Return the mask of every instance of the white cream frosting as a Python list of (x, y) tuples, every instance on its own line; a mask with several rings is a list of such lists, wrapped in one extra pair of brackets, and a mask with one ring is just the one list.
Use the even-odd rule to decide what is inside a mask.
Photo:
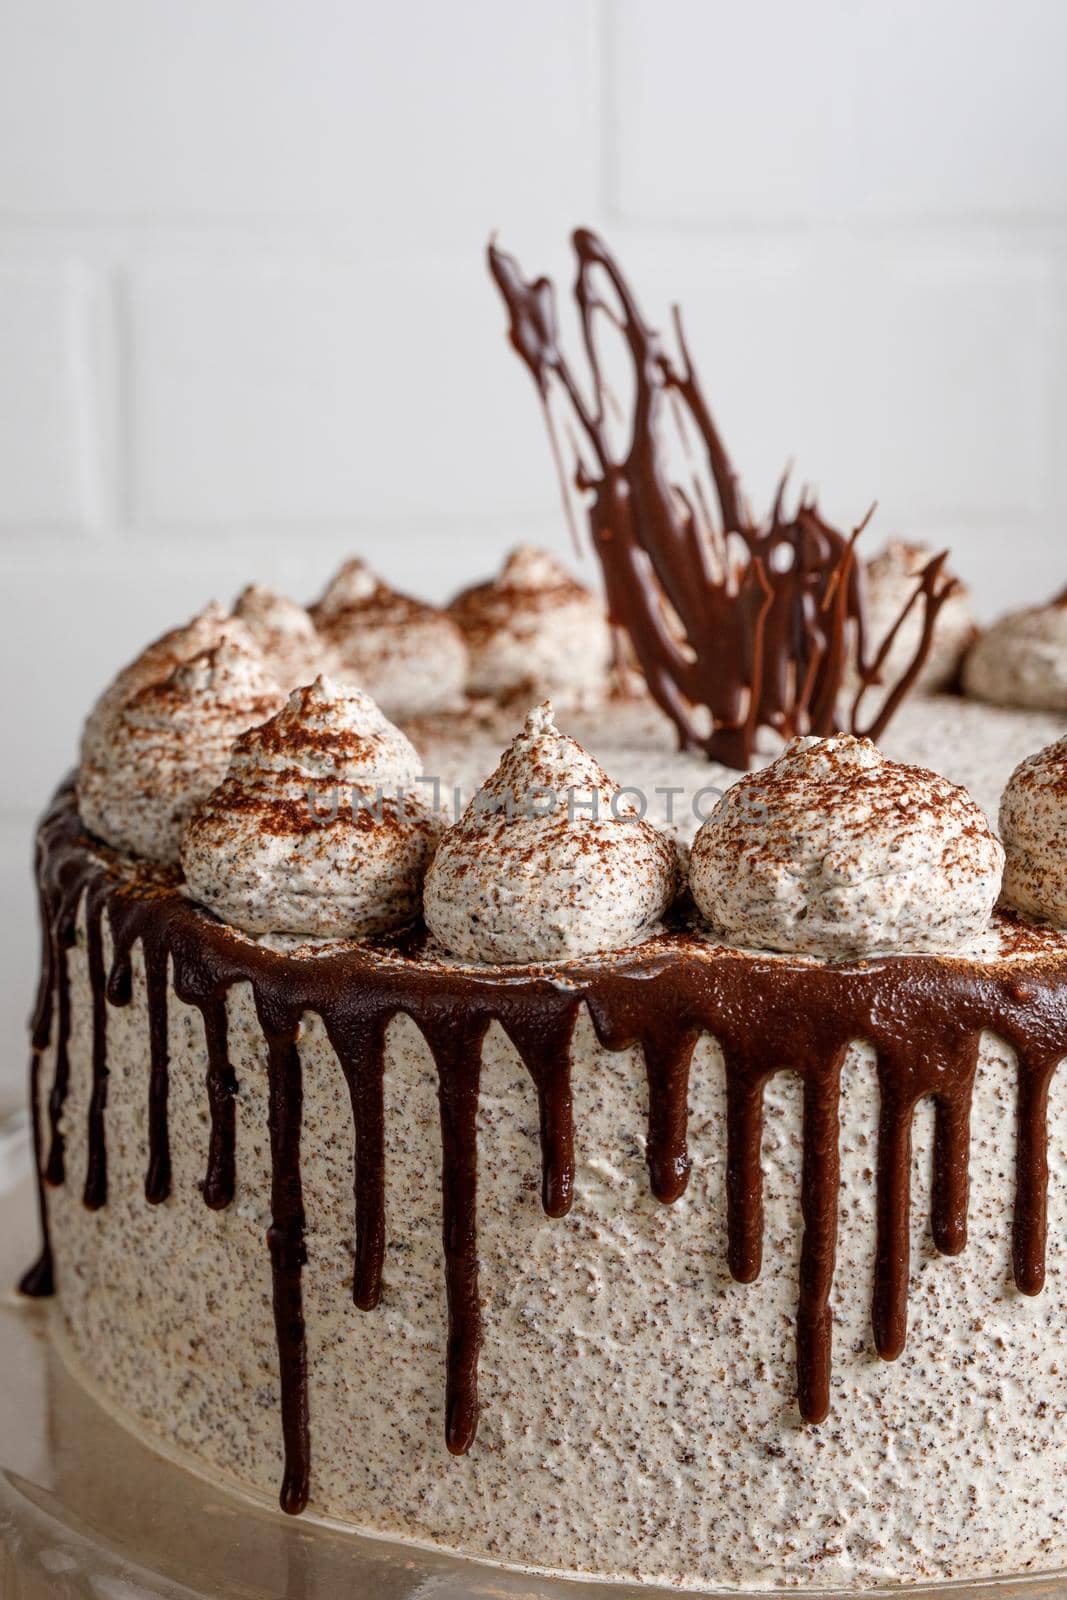
[(181, 854), (189, 892), (229, 923), (251, 934), (288, 933), (324, 938), (363, 938), (401, 926), (417, 914), (423, 874), (439, 830), (430, 810), (417, 751), (363, 691), (320, 678), (310, 686), (295, 690), (279, 714), (236, 741), (225, 780), (204, 800), (186, 826)]
[(795, 738), (770, 767), (741, 779), (724, 795), (695, 838), (690, 863), (690, 887), (699, 911), (713, 928), (739, 945), (836, 959), (869, 954), (957, 950), (986, 927), (999, 891), (1004, 853), (981, 811), (966, 791), (931, 771), (888, 761), (869, 740), (840, 735), (829, 739)]
[[(726, 1073), (717, 1043), (705, 1034), (694, 1047), (689, 1091), (692, 1174), (684, 1197), (667, 1207), (651, 1196), (646, 1161), (646, 1067), (640, 1049), (603, 1049), (583, 1007), (569, 1052), (576, 1162), (573, 1209), (562, 1222), (542, 1214), (538, 1113), (529, 1071), (500, 1027), (490, 1026), (484, 1045), (478, 1124), (478, 1253), (485, 1318), (478, 1439), (468, 1457), (450, 1459), (444, 1446), (447, 1309), (441, 1246), (441, 1121), (438, 1068), (414, 1022), (400, 1014), (388, 1028), (383, 1080), (387, 1226), (384, 1295), (372, 1314), (352, 1307), (352, 1112), (342, 1073), (318, 1015), (301, 1021), (301, 1173), (309, 1226), (302, 1292), (309, 1355), (313, 1513), (392, 1540), (418, 1540), (494, 1564), (471, 1588), (517, 1600), (572, 1590), (529, 1569), (562, 1567), (602, 1585), (573, 1584), (574, 1600), (623, 1592), (656, 1600), (704, 1588), (811, 1595), (890, 1588), (903, 1600), (936, 1580), (982, 1578), (1063, 1564), (1067, 1477), (1063, 1337), (1067, 1269), (1067, 1070), (1054, 1075), (1050, 1100), (1049, 1262), (1045, 1294), (1024, 1299), (1009, 1286), (1016, 1114), (1015, 1059), (992, 1034), (982, 1036), (972, 1116), (967, 1251), (957, 1259), (936, 1256), (929, 1240), (935, 1158), (934, 1106), (919, 1104), (913, 1134), (908, 1345), (897, 1363), (878, 1360), (871, 1349), (870, 1286), (876, 1244), (872, 1170), (879, 1131), (879, 1076), (870, 1047), (853, 1044), (842, 1067), (841, 1202), (833, 1296), (833, 1405), (822, 1426), (802, 1426), (793, 1405), (803, 1099), (797, 1075), (779, 1071), (766, 1087), (762, 1152), (764, 1263), (757, 1283), (738, 1286), (727, 1267)], [(56, 1260), (56, 1330), (96, 1399), (120, 1412), (145, 1445), (181, 1458), (222, 1492), (232, 1483), (274, 1505), (281, 1473), (276, 1334), (263, 1236), (271, 1216), (271, 1163), (266, 1139), (272, 1078), (249, 985), (235, 984), (226, 1006), (230, 1060), (240, 1088), (236, 1119), (237, 1203), (218, 1213), (205, 1207), (204, 1024), (170, 990), (172, 1195), (164, 1205), (144, 1205), (147, 1006), (141, 949), (134, 947), (133, 1000), (108, 1028), (112, 1070), (107, 1109), (109, 1204), (97, 1213), (83, 1207), (84, 1136), (68, 1140), (68, 1183), (47, 1192)], [(115, 1516), (102, 1432), (67, 1468), (79, 1513)], [(92, 1086), (90, 1027), (74, 1028), (66, 1126), (83, 1130)], [(83, 947), (69, 953), (73, 1016), (88, 1017), (92, 1002)], [(457, 1600), (467, 1574), (423, 1579), (421, 1600)], [(420, 1585), (384, 1568), (369, 1594), (380, 1600)], [(1006, 1586), (966, 1584), (943, 1600), (993, 1600)], [(54, 1046), (42, 1057), (41, 1106), (54, 1081)], [(319, 1597), (352, 1592), (325, 1579)], [(1051, 1578), (1031, 1593), (1054, 1600)]]
[(1004, 616), (980, 637), (965, 659), (962, 684), (969, 695), (991, 703), (1029, 709), (1067, 713), (1067, 595), (1051, 605), (1030, 608)]
[[(1067, 1298), (1067, 1205), (1067, 1071), (1054, 1074), (1050, 1101), (1049, 1274), (1045, 1295), (1022, 1299), (1009, 1284), (1016, 1112), (1014, 1054), (989, 1033), (981, 1039), (972, 1122), (968, 1248), (960, 1259), (934, 1258), (929, 1225), (936, 1148), (934, 1106), (919, 1105), (914, 1129), (909, 1346), (895, 1364), (872, 1357), (869, 1288), (875, 1227), (870, 1171), (879, 1129), (878, 1071), (869, 1047), (853, 1045), (843, 1066), (842, 1201), (834, 1295), (834, 1407), (821, 1427), (800, 1426), (792, 1407), (803, 1095), (794, 1073), (778, 1073), (767, 1086), (763, 1148), (766, 1236), (760, 1280), (741, 1289), (728, 1275), (725, 1198), (726, 1072), (715, 1040), (699, 1039), (690, 1076), (692, 1174), (686, 1195), (667, 1208), (650, 1196), (646, 1165), (645, 1066), (640, 1049), (605, 1050), (583, 1008), (571, 1048), (576, 1164), (573, 1211), (563, 1223), (541, 1213), (538, 1119), (529, 1072), (499, 1026), (486, 1035), (479, 1121), (478, 1245), (487, 1334), (481, 1357), (482, 1413), (475, 1450), (455, 1461), (445, 1453), (443, 1362), (448, 1320), (441, 1252), (441, 1141), (437, 1067), (414, 1023), (402, 1014), (388, 1028), (384, 1080), (389, 1224), (383, 1301), (370, 1317), (352, 1308), (352, 1119), (342, 1075), (318, 1015), (305, 1015), (300, 1032), (303, 1102), (301, 1164), (310, 1236), (301, 1287), (308, 1334), (314, 1513), (523, 1570), (485, 1581), (524, 1592), (552, 1586), (529, 1569), (562, 1566), (617, 1584), (818, 1590), (982, 1578), (1062, 1563), (1067, 1476), (1062, 1314)], [(84, 1209), (85, 1139), (67, 1140), (68, 1183), (48, 1191), (59, 1297), (51, 1323), (76, 1374), (150, 1446), (274, 1504), (280, 1475), (276, 1337), (263, 1237), (271, 1212), (267, 1056), (249, 985), (236, 984), (225, 1006), (231, 1063), (240, 1088), (236, 1119), (239, 1201), (220, 1213), (205, 1208), (204, 1032), (202, 1015), (169, 990), (173, 1191), (166, 1205), (144, 1206), (145, 1047), (149, 1026), (142, 952), (133, 948), (133, 1000), (109, 1019), (108, 1206)], [(997, 795), (1018, 759), (1057, 736), (1054, 719), (950, 699), (913, 699), (893, 726), (894, 752)], [(584, 737), (609, 771), (637, 783), (728, 781), (694, 756), (669, 755), (669, 727), (657, 724), (643, 746), (623, 749), (615, 719), (589, 717)], [(91, 1028), (74, 1025), (66, 1127), (84, 1128), (92, 1085)], [(73, 1018), (89, 1017), (92, 999), (83, 934), (69, 958)], [(68, 1464), (83, 1497), (98, 1482), (100, 1515), (113, 1488), (82, 1462)], [(40, 1105), (46, 1107), (56, 1066), (54, 1040), (41, 1059)], [(428, 770), (450, 776), (450, 767), (427, 750)], [(469, 759), (465, 729), (454, 759)]]
[(335, 672), (363, 689), (392, 718), (410, 718), (461, 704), (467, 673), (467, 653), (462, 634), (447, 613), (389, 588), (357, 558), (343, 565), (310, 612), (317, 629), (336, 656)]
[(451, 602), (450, 613), (464, 633), (470, 660), (467, 688), (472, 695), (503, 699), (525, 691), (550, 696), (557, 705), (574, 704), (605, 694), (612, 660), (611, 636), (604, 608), (598, 598), (576, 581), (547, 551), (522, 545), (511, 552), (497, 578), (464, 591)]
[(177, 862), (182, 828), (193, 807), (210, 792), (225, 774), (231, 747), (238, 735), (273, 714), (284, 702), (284, 695), (251, 638), (229, 630), (219, 643), (177, 666), (165, 680), (145, 684), (118, 710), (80, 768), (77, 786), (80, 812), (88, 828), (118, 850), (165, 862)]
[(558, 731), (548, 702), (535, 708), (496, 769), (440, 843), (426, 880), (423, 911), (429, 929), (446, 949), (462, 959), (502, 963), (554, 961), (623, 947), (642, 938), (654, 925), (672, 900), (677, 872), (672, 840), (636, 815), (635, 802), (624, 795), (580, 745)]
[(177, 667), (227, 638), (233, 638), (250, 647), (255, 641), (244, 623), (234, 618), (217, 602), (213, 600), (187, 623), (168, 631), (152, 642), (120, 671), (97, 700), (83, 728), (80, 759), (85, 762), (108, 739), (113, 722), (120, 711), (140, 690), (168, 678)]
[(333, 577), (313, 610), (325, 618), (339, 615), (351, 607), (361, 605), (373, 598), (386, 588), (383, 582), (367, 565), (361, 558), (354, 557), (347, 560)]
[(1067, 927), (1067, 736), (1023, 761), (1014, 771), (1004, 791), (1000, 807), (1000, 832), (1006, 855), (1003, 883), (1003, 898), (1018, 909), (1058, 925)]
[(251, 583), (243, 589), (234, 606), (234, 615), (245, 623), (255, 638), (273, 675), (286, 691), (311, 683), (330, 666), (329, 653), (307, 610), (293, 601), (258, 583)]
[[(891, 542), (866, 565), (867, 654), (871, 658), (888, 635), (918, 587), (918, 581), (935, 552), (928, 547), (899, 540)], [(914, 684), (916, 690), (932, 693), (944, 688), (956, 679), (963, 656), (977, 634), (970, 593), (962, 584), (946, 599), (937, 616), (929, 652)], [(911, 663), (921, 642), (924, 611), (920, 600), (914, 604), (898, 630), (880, 673), (888, 687), (899, 681)]]

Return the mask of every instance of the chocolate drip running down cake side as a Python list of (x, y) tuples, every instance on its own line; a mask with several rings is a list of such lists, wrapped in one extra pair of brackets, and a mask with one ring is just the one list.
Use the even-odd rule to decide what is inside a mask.
[[(1067, 753), (1061, 705), (1028, 693), (1026, 711), (952, 695), (893, 694), (920, 681), (936, 635), (941, 681), (972, 640), (958, 587), (906, 548), (912, 638), (902, 654), (863, 637), (863, 564), (809, 509), (791, 523), (777, 507), (770, 528), (797, 553), (790, 581), (742, 584), (741, 659), (723, 699), (701, 664), (703, 732), (679, 752), (659, 696), (634, 687), (635, 659), (612, 662), (605, 614), (552, 559), (527, 549), (445, 612), (395, 594), (354, 561), (310, 613), (257, 587), (164, 636), (118, 677), (88, 719), (78, 775), (57, 794), (37, 833), (43, 967), (33, 1028), (31, 1082), (44, 1245), (22, 1288), (56, 1300), (51, 1325), (75, 1373), (137, 1432), (213, 1478), (352, 1526), (521, 1567), (674, 1585), (842, 1587), (1052, 1570), (1067, 1562), (1067, 1255)], [(836, 732), (833, 707), (861, 685), (894, 702), (878, 743)], [(370, 626), (395, 674), (393, 706), (357, 689)], [(661, 666), (697, 600), (673, 605), (667, 559)], [(768, 627), (800, 653), (760, 687)], [(748, 774), (707, 761), (707, 751), (752, 757)], [(771, 549), (750, 529), (741, 566)]]

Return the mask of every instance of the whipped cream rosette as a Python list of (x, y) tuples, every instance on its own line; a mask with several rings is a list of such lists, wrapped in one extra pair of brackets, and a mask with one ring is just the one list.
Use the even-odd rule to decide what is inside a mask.
[(951, 951), (964, 946), (987, 926), (1000, 886), (1004, 853), (979, 807), (963, 789), (931, 771), (888, 761), (869, 740), (840, 735), (830, 738), (797, 738), (767, 769), (747, 775), (727, 791), (696, 836), (690, 859), (690, 885), (696, 905), (711, 926), (736, 944), (835, 959), (875, 953)]
[(317, 631), (309, 612), (295, 602), (258, 583), (252, 583), (243, 588), (234, 605), (234, 615), (248, 627), (260, 648), (271, 672), (286, 691), (310, 683), (332, 665), (329, 651)]
[(1049, 605), (1028, 608), (1003, 617), (982, 634), (968, 654), (963, 666), (963, 687), (969, 696), (997, 705), (1067, 713), (1067, 593)]
[(612, 659), (611, 636), (604, 607), (598, 598), (578, 582), (547, 552), (527, 545), (513, 550), (496, 578), (464, 590), (450, 603), (449, 614), (463, 631), (470, 660), (467, 687), (470, 694), (504, 699), (525, 690), (550, 696), (555, 704), (576, 704), (606, 693)]
[(1023, 761), (1014, 771), (1004, 791), (999, 812), (1000, 832), (1006, 855), (1002, 895), (1007, 902), (1030, 915), (1061, 926), (1067, 926), (1067, 736)]
[(79, 770), (77, 785), (80, 812), (89, 829), (117, 849), (163, 862), (177, 862), (183, 824), (195, 805), (210, 792), (226, 771), (231, 746), (238, 735), (273, 714), (285, 699), (252, 640), (230, 630), (220, 642), (179, 666), (162, 682), (152, 682), (135, 693), (112, 718)]
[(669, 838), (637, 815), (636, 807), (577, 742), (558, 731), (548, 702), (533, 710), (493, 774), (442, 839), (426, 879), (423, 914), (432, 933), (449, 952), (465, 960), (504, 963), (553, 961), (625, 947), (642, 938), (656, 923), (673, 898), (676, 876), (675, 848)]
[[(924, 570), (935, 552), (926, 546), (895, 539), (866, 564), (866, 600), (867, 650), (869, 657), (893, 629), (915, 591)], [(970, 592), (957, 581), (958, 587), (943, 603), (936, 618), (930, 647), (913, 685), (917, 691), (931, 693), (947, 688), (957, 679), (962, 658), (977, 635)], [(901, 679), (919, 650), (923, 624), (923, 606), (915, 603), (907, 613), (896, 632), (880, 673), (883, 682), (893, 683)], [(849, 675), (853, 689), (858, 682), (854, 672)]]
[(168, 631), (152, 642), (119, 672), (97, 700), (84, 724), (81, 743), (81, 761), (90, 758), (101, 744), (106, 742), (114, 719), (124, 706), (141, 690), (168, 678), (176, 668), (227, 638), (235, 639), (250, 647), (255, 643), (244, 623), (231, 616), (217, 601), (212, 601), (187, 623)]
[(461, 704), (467, 672), (467, 654), (462, 635), (450, 617), (437, 608), (391, 589), (357, 558), (343, 565), (311, 612), (315, 626), (335, 655), (334, 672), (363, 689), (389, 717), (408, 718)]
[(364, 938), (402, 926), (417, 915), (423, 877), (439, 828), (420, 778), (422, 768), (415, 748), (363, 691), (319, 677), (312, 685), (294, 691), (280, 713), (236, 742), (225, 780), (204, 800), (188, 823), (182, 844), (182, 862), (190, 893), (230, 924), (252, 934), (282, 933), (323, 938)]

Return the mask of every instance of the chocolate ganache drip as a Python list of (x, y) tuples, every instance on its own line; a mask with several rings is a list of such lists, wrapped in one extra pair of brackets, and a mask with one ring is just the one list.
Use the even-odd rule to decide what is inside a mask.
[[(68, 963), (83, 906), (92, 1001), (87, 1206), (107, 1201), (107, 1015), (133, 998), (133, 947), (141, 946), (146, 986), (149, 1136), (146, 1202), (164, 1201), (171, 1183), (167, 1120), (166, 972), (179, 999), (202, 1012), (209, 1150), (202, 1191), (207, 1206), (224, 1210), (237, 1193), (233, 1070), (227, 1051), (226, 998), (234, 984), (250, 983), (267, 1054), (272, 1215), (264, 1246), (271, 1262), (284, 1446), (283, 1510), (299, 1513), (307, 1501), (313, 1468), (301, 1275), (308, 1262), (300, 1157), (303, 1088), (299, 1020), (308, 1012), (321, 1017), (352, 1099), (355, 1252), (352, 1292), (356, 1306), (371, 1314), (380, 1301), (386, 1241), (383, 1085), (386, 1030), (397, 1014), (409, 1015), (427, 1042), (438, 1075), (442, 1156), (443, 1268), (448, 1301), (446, 1444), (454, 1454), (469, 1450), (476, 1437), (482, 1320), (477, 1232), (478, 1116), (482, 1043), (491, 1021), (500, 1023), (529, 1072), (539, 1107), (544, 1211), (564, 1219), (573, 1202), (575, 1169), (570, 1043), (583, 1005), (606, 1049), (641, 1048), (649, 1087), (647, 1162), (654, 1196), (670, 1204), (686, 1190), (689, 1073), (695, 1045), (704, 1032), (720, 1041), (726, 1068), (727, 1231), (729, 1271), (742, 1284), (759, 1277), (763, 1242), (761, 1148), (765, 1086), (777, 1072), (795, 1072), (803, 1083), (802, 1242), (796, 1326), (797, 1397), (802, 1418), (818, 1424), (830, 1408), (833, 1295), (839, 1198), (840, 1076), (848, 1045), (859, 1038), (875, 1047), (881, 1102), (877, 1168), (877, 1237), (872, 1321), (875, 1348), (887, 1360), (901, 1354), (907, 1334), (912, 1120), (918, 1102), (931, 1098), (936, 1108), (932, 1233), (939, 1251), (956, 1255), (966, 1244), (971, 1099), (981, 1032), (990, 1028), (1018, 1055), (1018, 1142), (1014, 1229), (1014, 1279), (1026, 1295), (1042, 1289), (1047, 1227), (1047, 1107), (1053, 1071), (1067, 1053), (1067, 955), (1062, 941), (1002, 913), (1000, 927), (1008, 959), (980, 963), (931, 955), (895, 956), (835, 966), (712, 946), (677, 925), (632, 950), (544, 967), (457, 969), (424, 958), (420, 930), (302, 959), (239, 937), (188, 901), (172, 868), (132, 868), (86, 837), (70, 789), (60, 794), (38, 830), (38, 876), (44, 940), (30, 1073), (44, 1249), (20, 1285), (31, 1296), (53, 1292), (46, 1190), (64, 1182), (64, 1107), (70, 1079), (71, 991)], [(53, 1086), (47, 1107), (38, 1104), (43, 1051), (52, 1053)]]
[[(676, 726), (681, 748), (703, 749), (710, 758), (741, 770), (749, 766), (758, 729), (767, 726), (785, 737), (828, 734), (840, 727), (877, 739), (923, 668), (939, 611), (958, 585), (942, 573), (947, 551), (930, 560), (889, 634), (870, 652), (865, 638), (862, 576), (853, 549), (863, 524), (848, 539), (825, 521), (810, 498), (786, 516), (784, 477), (766, 524), (754, 523), (693, 366), (677, 309), (674, 322), (681, 361), (673, 359), (660, 335), (648, 325), (619, 266), (597, 234), (581, 228), (571, 236), (578, 266), (575, 293), (593, 392), (589, 401), (561, 347), (554, 286), (546, 277), (526, 280), (514, 258), (489, 244), (489, 267), (508, 308), (510, 341), (537, 383), (569, 512), (570, 486), (552, 410), (553, 395), (562, 394), (574, 456), (574, 484), (589, 496), (588, 515), (612, 621), (627, 632), (653, 697)], [(629, 438), (620, 450), (613, 442), (617, 405), (604, 372), (598, 335), (606, 323), (621, 335), (631, 364), (634, 390)], [(922, 604), (922, 629), (914, 655), (897, 682), (884, 688), (880, 708), (861, 728), (861, 703), (881, 674), (906, 615)], [(858, 662), (860, 682), (845, 721), (839, 705), (849, 660)], [(672, 422), (683, 445), (684, 468), (675, 472), (667, 445)], [(690, 447), (694, 430), (705, 457), (703, 469)]]

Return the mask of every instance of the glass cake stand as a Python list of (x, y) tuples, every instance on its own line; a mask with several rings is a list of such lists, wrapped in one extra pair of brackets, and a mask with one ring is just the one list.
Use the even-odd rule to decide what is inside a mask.
[[(282, 1596), (297, 1600), (638, 1600), (681, 1591), (544, 1577), (466, 1561), (419, 1547), (363, 1537), (305, 1518), (291, 1519), (196, 1476), (139, 1442), (95, 1402), (67, 1370), (47, 1332), (48, 1304), (26, 1302), (12, 1288), (36, 1247), (36, 1227), (25, 1118), (0, 1122), (0, 1600), (145, 1600), (264, 1600)], [(981, 1583), (912, 1587), (903, 1592), (912, 1600), (935, 1594), (970, 1600), (1067, 1600), (1067, 1572)]]

